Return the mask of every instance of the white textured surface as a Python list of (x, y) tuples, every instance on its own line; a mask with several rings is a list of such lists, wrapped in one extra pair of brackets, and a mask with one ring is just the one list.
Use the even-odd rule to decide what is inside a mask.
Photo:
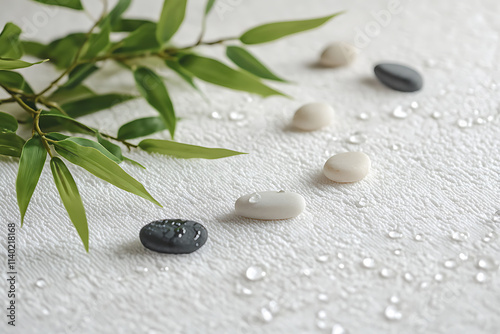
[[(209, 101), (192, 92), (175, 77), (167, 81), (181, 120), (177, 134), (178, 141), (242, 150), (251, 154), (217, 161), (179, 160), (136, 152), (128, 154), (148, 167), (147, 171), (124, 163), (124, 168), (144, 183), (147, 189), (166, 206), (162, 209), (105, 183), (72, 166), (90, 221), (90, 254), (86, 254), (61, 205), (48, 168), (43, 173), (27, 215), (25, 228), (18, 230), (18, 327), (7, 328), (2, 314), (0, 333), (330, 333), (333, 324), (340, 324), (351, 333), (500, 333), (500, 282), (497, 272), (486, 272), (488, 279), (483, 285), (475, 281), (477, 259), (484, 255), (500, 259), (498, 226), (491, 218), (500, 207), (500, 119), (499, 115), (500, 89), (499, 49), (500, 4), (497, 0), (451, 1), (441, 0), (403, 1), (404, 12), (395, 16), (363, 50), (351, 68), (319, 70), (312, 65), (325, 45), (336, 40), (352, 41), (359, 29), (372, 26), (372, 10), (387, 8), (387, 1), (266, 0), (220, 2), (237, 4), (222, 17), (215, 12), (209, 21), (209, 39), (235, 34), (257, 23), (281, 19), (312, 17), (344, 9), (349, 12), (318, 30), (251, 49), (278, 73), (298, 84), (276, 86), (296, 99), (271, 98), (264, 100), (202, 84)], [(209, 229), (209, 241), (201, 250), (190, 255), (174, 256), (151, 253), (139, 245), (139, 228), (152, 220), (169, 217), (188, 218), (202, 222)], [(234, 201), (243, 194), (276, 188), (302, 193), (309, 205), (302, 215), (289, 221), (267, 222), (237, 218), (233, 213)], [(370, 176), (357, 184), (335, 185), (322, 176), (321, 167), (332, 153), (360, 149), (371, 156), (373, 164)], [(392, 59), (418, 68), (425, 78), (425, 89), (417, 94), (402, 94), (385, 89), (373, 80), (373, 63)], [(0, 161), (1, 242), (2, 247), (1, 306), (5, 309), (5, 223), (19, 220), (13, 186), (18, 162), (3, 157)], [(339, 121), (325, 129), (311, 133), (295, 132), (288, 126), (294, 111), (303, 103), (320, 100), (333, 104)], [(83, 119), (90, 124), (111, 133), (128, 120), (155, 113), (144, 101), (134, 101)], [(73, 30), (88, 28), (91, 22), (82, 14), (61, 10), (32, 37), (47, 41)], [(12, 20), (21, 25), (43, 8), (27, 1), (3, 1), (0, 23)], [(128, 91), (135, 89), (129, 73), (116, 75), (111, 65), (105, 75), (91, 79), (92, 87)], [(176, 41), (188, 44), (198, 36), (200, 1), (191, 1), (189, 17)], [(156, 16), (161, 4), (157, 1), (136, 1), (128, 16)], [(37, 89), (56, 74), (48, 64), (40, 75), (34, 68), (23, 71)], [(248, 282), (243, 275), (248, 265), (261, 264), (269, 268), (265, 280)], [(393, 295), (400, 297), (401, 321), (388, 321), (383, 313)], [(414, 100), (421, 106), (406, 119), (395, 119), (388, 114), (397, 105), (407, 106)], [(270, 323), (264, 323), (259, 310), (274, 299), (281, 309)], [(488, 124), (459, 128), (456, 120), (492, 116)], [(347, 138), (355, 131), (366, 132), (368, 140), (360, 145), (349, 144)], [(246, 125), (228, 119), (229, 112), (246, 112)], [(450, 239), (453, 231), (470, 233), (468, 240), (461, 243)], [(318, 310), (326, 311), (325, 328), (318, 328), (316, 321)], [(368, 270), (360, 264), (365, 257), (374, 258), (376, 267)], [(457, 258), (457, 269), (444, 268), (443, 260)], [(223, 56), (221, 46), (203, 49), (208, 54)], [(390, 239), (387, 233), (395, 228), (404, 235), (399, 239)], [(395, 277), (382, 278), (381, 268), (393, 269)], [(223, 114), (223, 121), (209, 118), (213, 110)], [(45, 289), (34, 286), (39, 277), (47, 282)], [(364, 111), (372, 116), (365, 122), (356, 117)], [(98, 1), (90, 1), (94, 15), (99, 9)], [(237, 294), (243, 287), (252, 290), (252, 295)], [(367, 198), (367, 207), (358, 207), (359, 198)], [(316, 260), (322, 254), (330, 255), (326, 263)], [(319, 292), (328, 295), (328, 301), (317, 300)], [(467, 261), (458, 260), (461, 252), (469, 254)], [(413, 274), (413, 281), (404, 280), (405, 272)], [(482, 239), (492, 231), (493, 235), (489, 243)], [(443, 115), (437, 120), (430, 116), (436, 111)], [(416, 233), (423, 236), (421, 243), (414, 239)], [(149, 268), (140, 274), (137, 267)], [(433, 278), (442, 273), (442, 282)]]

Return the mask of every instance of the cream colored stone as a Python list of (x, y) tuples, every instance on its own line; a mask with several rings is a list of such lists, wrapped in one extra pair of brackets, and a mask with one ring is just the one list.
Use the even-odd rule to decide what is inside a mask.
[(265, 191), (244, 195), (237, 200), (235, 204), (235, 213), (241, 216), (254, 219), (269, 220), (275, 220), (292, 218), (297, 216), (304, 210), (306, 205), (304, 198), (300, 195), (292, 192), (276, 191)]
[(317, 102), (315, 103), (309, 103), (304, 105), (297, 110), (294, 115), (292, 122), (293, 126), (299, 129), (306, 131), (311, 131), (319, 129), (328, 125), (331, 123), (334, 117), (334, 110), (329, 104), (321, 102)]
[(320, 65), (327, 67), (336, 67), (345, 66), (351, 64), (356, 58), (358, 53), (358, 49), (352, 45), (344, 42), (340, 42), (338, 43), (334, 43), (326, 47), (321, 55), (320, 60)]
[(323, 171), (326, 177), (333, 181), (341, 183), (347, 183), (360, 181), (369, 173), (371, 166), (371, 160), (364, 152), (347, 152), (337, 154), (328, 159), (324, 166)]

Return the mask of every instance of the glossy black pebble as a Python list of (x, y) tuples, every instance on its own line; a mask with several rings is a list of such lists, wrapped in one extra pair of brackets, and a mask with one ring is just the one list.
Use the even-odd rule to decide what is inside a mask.
[(166, 219), (151, 222), (143, 227), (140, 232), (140, 241), (145, 247), (156, 252), (174, 254), (185, 254), (194, 252), (203, 246), (207, 240), (208, 234), (206, 228), (202, 225), (194, 221), (189, 221), (177, 219)]
[(390, 63), (376, 65), (374, 69), (375, 74), (379, 81), (388, 87), (395, 90), (405, 92), (412, 92), (419, 91), (423, 86), (423, 79), (421, 75), (415, 70), (409, 67), (403, 65)]

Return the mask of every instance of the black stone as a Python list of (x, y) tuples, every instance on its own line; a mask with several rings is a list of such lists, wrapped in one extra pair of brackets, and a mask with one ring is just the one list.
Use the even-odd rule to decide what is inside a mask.
[(194, 252), (203, 246), (207, 240), (208, 236), (206, 228), (202, 225), (194, 221), (189, 221), (177, 219), (166, 219), (151, 222), (143, 227), (140, 232), (140, 241), (145, 247), (156, 252), (174, 254), (185, 254)]
[(374, 70), (375, 74), (379, 81), (388, 87), (395, 90), (405, 92), (412, 92), (419, 91), (423, 86), (423, 79), (421, 75), (415, 70), (409, 67), (403, 65), (391, 63), (386, 63), (375, 66)]

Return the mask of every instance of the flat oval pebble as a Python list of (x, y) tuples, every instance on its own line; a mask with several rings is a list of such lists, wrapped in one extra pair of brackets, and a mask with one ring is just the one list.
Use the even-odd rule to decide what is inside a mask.
[(356, 58), (358, 53), (358, 49), (352, 45), (344, 42), (338, 43), (333, 43), (326, 47), (320, 57), (320, 65), (327, 67), (336, 67), (345, 66), (351, 64)]
[(348, 183), (360, 181), (368, 174), (371, 166), (371, 160), (364, 152), (347, 152), (337, 154), (328, 159), (323, 168), (324, 175), (331, 180), (340, 183)]
[(381, 83), (390, 88), (398, 91), (407, 92), (414, 92), (420, 90), (423, 86), (423, 79), (421, 75), (415, 70), (407, 66), (399, 64), (390, 63), (386, 63), (375, 66), (374, 71), (376, 76)]
[(235, 204), (235, 210), (238, 215), (249, 218), (264, 220), (274, 220), (287, 219), (295, 217), (302, 213), (306, 206), (304, 198), (300, 195), (292, 192), (278, 191), (265, 191), (244, 195), (237, 200)]
[(203, 246), (207, 240), (208, 234), (206, 228), (202, 225), (194, 221), (175, 219), (167, 219), (154, 221), (144, 226), (140, 232), (140, 240), (144, 247), (156, 252), (174, 254), (185, 254), (194, 252)]
[(311, 131), (316, 130), (328, 125), (332, 122), (334, 115), (334, 111), (332, 107), (328, 104), (320, 102), (310, 103), (304, 105), (297, 110), (294, 115), (292, 122), (293, 126), (301, 130), (307, 131)]

